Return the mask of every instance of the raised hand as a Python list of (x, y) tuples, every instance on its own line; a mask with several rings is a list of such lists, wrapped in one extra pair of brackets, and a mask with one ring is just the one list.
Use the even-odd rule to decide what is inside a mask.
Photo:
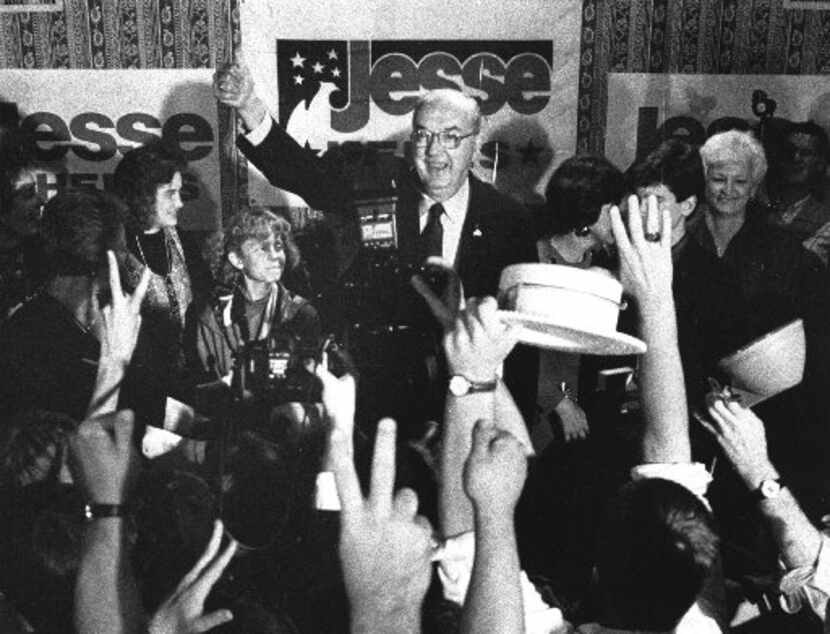
[(352, 434), (356, 404), (356, 385), (354, 376), (348, 372), (337, 378), (329, 369), (329, 356), (327, 352), (323, 352), (321, 361), (316, 367), (315, 372), (323, 384), (322, 402), (332, 427), (338, 429), (342, 429), (345, 433)]
[(451, 374), (461, 375), (472, 381), (490, 381), (499, 373), (504, 360), (516, 345), (518, 328), (506, 324), (498, 318), (496, 301), (492, 296), (479, 299), (471, 299), (465, 309), (456, 316), (452, 328), (445, 333), (443, 345)]
[(444, 286), (440, 297), (436, 294), (422, 275), (417, 273), (411, 277), (411, 284), (426, 302), (434, 316), (445, 330), (452, 328), (456, 318), (465, 305), (462, 283), (458, 274), (447, 261), (437, 256), (430, 256), (425, 263), (427, 269), (443, 276), (446, 282)]
[(232, 613), (226, 609), (204, 614), (204, 603), (213, 586), (218, 580), (235, 553), (237, 544), (232, 540), (223, 552), (219, 553), (223, 530), (222, 521), (216, 520), (212, 536), (203, 554), (191, 570), (186, 574), (170, 597), (165, 600), (152, 617), (148, 626), (148, 634), (189, 634), (206, 632), (233, 619)]
[(420, 624), (420, 610), (431, 576), (430, 558), (433, 551), (432, 529), (427, 519), (417, 515), (417, 495), (411, 489), (402, 489), (394, 495), (396, 424), (390, 419), (382, 419), (378, 425), (371, 474), (371, 487), (368, 498), (363, 497), (349, 449), (350, 440), (333, 433), (332, 460), (342, 509), (339, 552), (352, 613), (352, 632), (389, 631), (414, 631)]
[(464, 483), (465, 491), (472, 501), (479, 513), (511, 518), (525, 482), (527, 467), (527, 462), (524, 447), (511, 433), (499, 429), (490, 422), (479, 420), (474, 428), (472, 448), (464, 467)]
[(750, 489), (755, 489), (762, 480), (777, 477), (777, 473), (769, 458), (763, 422), (750, 409), (743, 406), (735, 400), (718, 397), (707, 397), (709, 414), (714, 424), (701, 417), (695, 417), (716, 439), (739, 475)]
[(586, 414), (579, 404), (569, 398), (562, 398), (555, 408), (556, 413), (561, 423), (564, 439), (567, 443), (568, 441), (586, 439), (590, 431), (588, 420)]
[(116, 256), (112, 251), (107, 251), (111, 300), (104, 308), (98, 305), (97, 294), (93, 294), (93, 309), (96, 313), (97, 334), (101, 344), (101, 362), (128, 365), (135, 348), (141, 324), (141, 306), (149, 284), (150, 272), (147, 266), (144, 271), (134, 292), (130, 295), (123, 292)]
[(233, 55), (233, 62), (220, 68), (215, 72), (213, 84), (214, 94), (218, 101), (237, 110), (246, 126), (250, 130), (256, 127), (266, 115), (266, 108), (254, 91), (254, 81), (249, 68), (246, 64), (241, 49), (236, 49)]
[(134, 419), (133, 413), (127, 409), (96, 418), (83, 421), (69, 439), (71, 472), (76, 483), (80, 485), (88, 501), (97, 504), (122, 504), (126, 501), (129, 489), (137, 474), (138, 464), (137, 454), (132, 442)]
[[(625, 227), (618, 206), (613, 206), (610, 210), (610, 219), (620, 259), (620, 280), (625, 290), (636, 298), (641, 310), (646, 310), (659, 305), (665, 298), (671, 297), (672, 287), (671, 230), (671, 218), (668, 210), (660, 211), (655, 196), (648, 196), (644, 215), (639, 199), (633, 195), (628, 198), (628, 232)], [(645, 216), (645, 232), (643, 225), (643, 216)]]

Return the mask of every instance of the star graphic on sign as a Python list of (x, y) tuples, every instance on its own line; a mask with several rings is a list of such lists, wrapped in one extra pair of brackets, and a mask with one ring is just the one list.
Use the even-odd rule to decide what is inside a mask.
[(331, 71), (333, 77), (338, 78), (340, 77), (341, 73), (340, 69), (336, 67)]
[(302, 76), (298, 74), (299, 75), (294, 75), (293, 80), (294, 78), (294, 83), (297, 85), (302, 85), (304, 80)]
[(318, 61), (316, 61), (312, 67), (312, 69), (315, 74), (319, 74), (323, 72), (324, 68), (323, 64), (322, 64)]
[(292, 63), (292, 67), (303, 67), (306, 58), (302, 57), (299, 52), (296, 52), (295, 56), (290, 59)]
[(538, 147), (533, 144), (532, 138), (530, 138), (525, 146), (519, 148), (518, 151), (522, 158), (522, 163), (525, 164), (531, 163), (535, 165), (538, 165), (540, 155), (545, 147), (540, 146)]
[(330, 49), (327, 54), (328, 55), (328, 59), (333, 60), (337, 60), (338, 58), (337, 52), (333, 49)]

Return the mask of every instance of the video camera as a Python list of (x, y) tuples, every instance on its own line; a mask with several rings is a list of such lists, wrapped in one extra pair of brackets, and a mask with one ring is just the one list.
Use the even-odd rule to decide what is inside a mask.
[(330, 336), (320, 341), (310, 342), (299, 337), (277, 333), (267, 338), (246, 343), (238, 353), (237, 364), (239, 387), (243, 394), (246, 390), (271, 407), (291, 402), (319, 403), (322, 397), (322, 382), (314, 373), (315, 365), (321, 362), (323, 354), (327, 354), (329, 371), (337, 377), (352, 370), (343, 348)]

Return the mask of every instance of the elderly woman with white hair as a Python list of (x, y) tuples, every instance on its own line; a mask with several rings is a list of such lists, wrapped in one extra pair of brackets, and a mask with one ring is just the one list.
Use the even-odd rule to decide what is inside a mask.
[(724, 381), (716, 362), (753, 340), (797, 318), (803, 318), (807, 336), (807, 361), (802, 385), (758, 406), (758, 411), (768, 424), (768, 438), (784, 478), (808, 507), (819, 509), (830, 497), (830, 475), (820, 475), (830, 441), (830, 426), (825, 424), (830, 410), (830, 280), (820, 260), (802, 246), (797, 237), (767, 224), (762, 206), (753, 199), (766, 173), (767, 163), (763, 148), (751, 133), (732, 130), (711, 136), (700, 149), (705, 175), (705, 201), (689, 231), (690, 237), (675, 265), (675, 286), (681, 350), (689, 397), (694, 408), (701, 407), (709, 376)]

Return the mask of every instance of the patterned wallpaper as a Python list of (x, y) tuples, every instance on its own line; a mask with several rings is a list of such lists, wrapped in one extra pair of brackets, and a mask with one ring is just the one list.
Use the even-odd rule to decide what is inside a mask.
[[(208, 68), (226, 63), (240, 35), (239, 0), (64, 0), (63, 12), (0, 13), (0, 68), (43, 69), (145, 69)], [(247, 169), (243, 161), (238, 161), (233, 142), (220, 144), (223, 215), (230, 214), (246, 196)], [(229, 108), (219, 107), (219, 139), (234, 138), (236, 122)], [(0, 0), (0, 4), (10, 4), (5, 0)]]
[(584, 0), (580, 52), (577, 147), (581, 151), (603, 151), (607, 73), (613, 72), (717, 74), (830, 74), (830, 10), (786, 9), (784, 0)]

